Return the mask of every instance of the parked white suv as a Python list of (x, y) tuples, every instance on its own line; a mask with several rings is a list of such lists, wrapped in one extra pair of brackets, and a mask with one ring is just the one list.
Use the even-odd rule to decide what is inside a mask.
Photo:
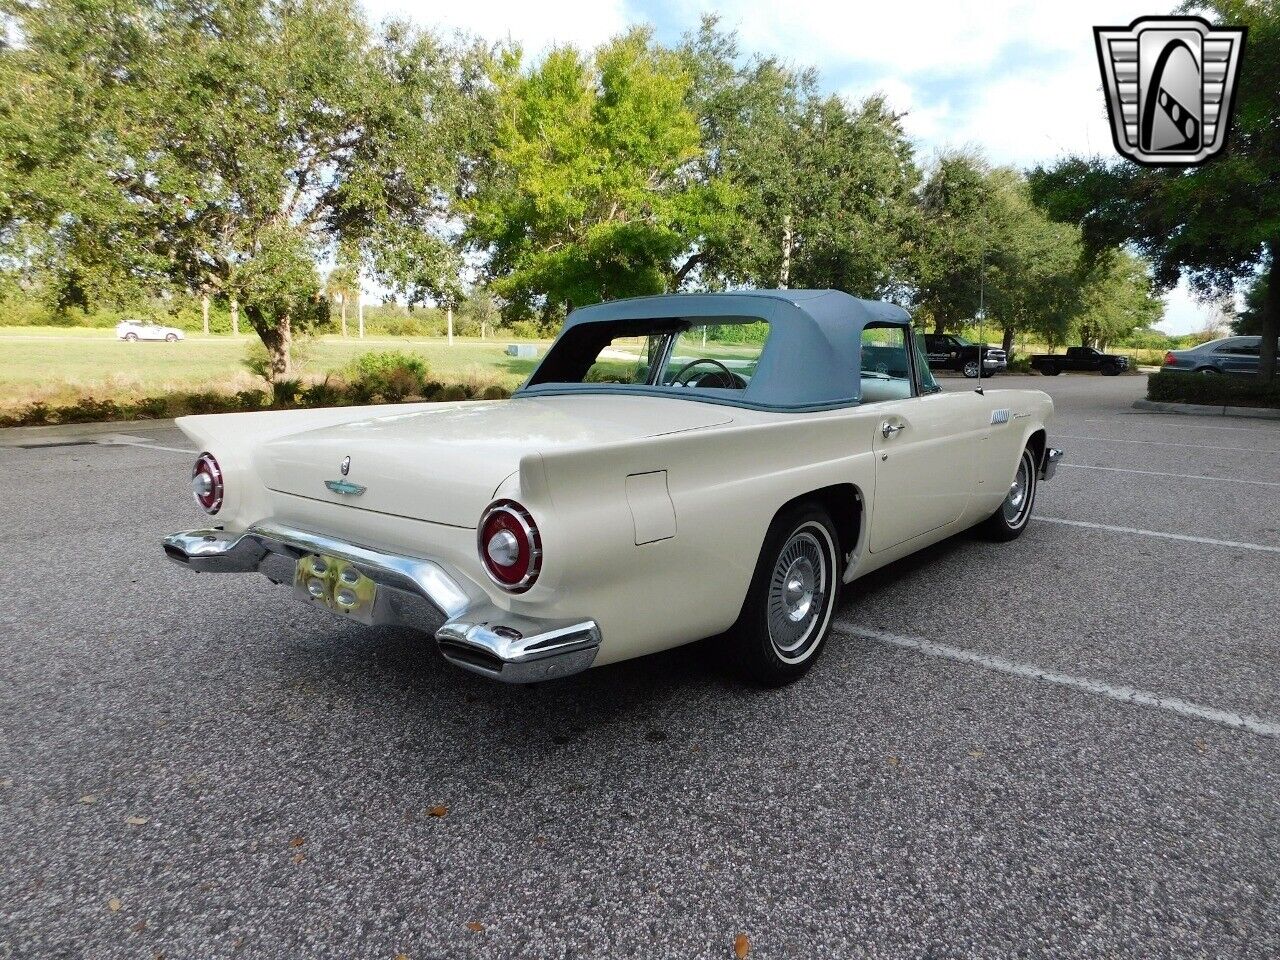
[(185, 339), (183, 331), (177, 328), (164, 326), (152, 321), (125, 320), (116, 325), (116, 334), (118, 339), (133, 342), (144, 340), (159, 340), (174, 342)]

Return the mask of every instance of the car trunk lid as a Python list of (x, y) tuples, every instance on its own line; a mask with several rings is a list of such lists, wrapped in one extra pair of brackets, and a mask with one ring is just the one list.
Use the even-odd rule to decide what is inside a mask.
[(425, 410), (376, 417), (298, 433), (265, 443), (258, 451), (256, 466), (267, 488), (332, 504), (456, 526), (473, 527), (501, 482), (518, 469), (521, 458), (531, 453), (639, 439), (733, 422), (728, 408), (678, 399), (652, 397), (584, 395), (445, 404)]

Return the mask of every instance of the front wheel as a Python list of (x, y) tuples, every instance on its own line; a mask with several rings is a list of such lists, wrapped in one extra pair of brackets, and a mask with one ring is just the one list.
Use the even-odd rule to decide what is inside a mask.
[(966, 361), (963, 368), (963, 373), (965, 377), (970, 379), (977, 378), (979, 374), (979, 365), (977, 361)]
[(1045, 364), (1041, 369), (1042, 374), (1046, 376), (1057, 376), (1061, 372), (1057, 365), (1049, 363), (1051, 364)]
[(981, 526), (982, 533), (990, 539), (1005, 542), (1015, 539), (1024, 531), (1032, 514), (1038, 482), (1038, 467), (1034, 451), (1029, 445), (1023, 451), (1013, 480), (1003, 504)]
[(1104, 376), (1116, 376), (1120, 375), (1121, 371), (1118, 365), (1112, 364), (1106, 364), (1101, 369), (1101, 374)]
[(742, 611), (726, 637), (739, 665), (748, 676), (765, 685), (778, 686), (803, 677), (817, 657), (826, 641), (841, 582), (837, 533), (826, 510), (814, 503), (805, 503), (783, 512), (775, 519), (766, 536)]

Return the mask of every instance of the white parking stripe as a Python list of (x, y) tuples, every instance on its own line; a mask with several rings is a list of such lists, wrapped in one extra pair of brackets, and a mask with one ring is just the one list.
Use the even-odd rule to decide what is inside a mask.
[(1157, 709), (1270, 737), (1280, 737), (1280, 723), (1265, 719), (1202, 705), (1138, 688), (1065, 674), (1032, 665), (1015, 662), (1000, 657), (921, 639), (901, 636), (878, 630), (837, 623), (836, 629), (863, 639), (879, 642), (925, 654), (979, 667), (991, 671), (1054, 684), (1130, 704)]
[(1170, 442), (1159, 440), (1145, 440), (1122, 438), (1114, 438), (1079, 436), (1054, 433), (1054, 439), (1069, 439), (1090, 441), (1119, 442), (1170, 447), (1182, 447), (1201, 450), (1234, 451), (1273, 454), (1280, 453), (1280, 450), (1274, 450), (1260, 449), (1256, 447), (1212, 446), (1208, 445)]
[(1135, 416), (1140, 417), (1155, 417), (1166, 421), (1168, 426), (1181, 430), (1190, 429), (1213, 430), (1227, 430), (1243, 432), (1266, 433), (1265, 427), (1261, 425), (1257, 427), (1245, 427), (1211, 424), (1181, 422), (1189, 418), (1184, 417), (1180, 418), (1168, 414), (1135, 412), (1130, 414), (1123, 414), (1119, 417), (1103, 418), (1081, 418), (1082, 422), (1124, 423), (1124, 418)]
[(1280, 554), (1280, 546), (1263, 545), (1251, 543), (1208, 538), (1122, 526), (1109, 525), (1070, 519), (1041, 516), (1036, 516), (1032, 519), (1040, 522), (1074, 526), (1093, 529), (1210, 545)]
[(1271, 487), (1280, 487), (1280, 482), (1263, 481), (1244, 479), (1208, 476), (1204, 475), (1191, 475), (1176, 473), (1090, 465), (1071, 463), (1060, 463), (1059, 468), (1065, 467), (1079, 469), (1104, 471), (1187, 479), (1249, 484)]

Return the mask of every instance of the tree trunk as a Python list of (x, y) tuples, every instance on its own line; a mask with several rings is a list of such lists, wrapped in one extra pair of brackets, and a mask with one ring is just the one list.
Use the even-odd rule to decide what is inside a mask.
[(1270, 264), (1266, 292), (1261, 313), (1261, 344), (1259, 370), (1259, 376), (1264, 379), (1276, 377), (1277, 371), (1277, 340), (1280, 335), (1280, 238), (1270, 243)]
[(230, 315), (232, 327), (232, 332), (234, 336), (239, 336), (240, 331), (239, 326), (239, 307), (238, 300), (233, 296), (230, 301)]
[(278, 318), (274, 324), (268, 323), (260, 311), (250, 307), (249, 318), (269, 354), (269, 371), (271, 382), (275, 383), (288, 377), (291, 371), (291, 318), (286, 314)]
[(793, 244), (792, 220), (790, 214), (785, 214), (783, 220), (782, 251), (782, 262), (779, 277), (779, 287), (783, 289), (788, 288), (790, 279)]
[(358, 318), (358, 335), (362, 340), (365, 336), (365, 330), (364, 309), (362, 297), (358, 294), (357, 308)]
[(341, 310), (340, 314), (341, 320), (341, 336), (346, 339), (348, 335), (347, 314), (347, 295), (345, 292), (341, 294)]
[(203, 332), (206, 337), (210, 334), (209, 315), (210, 308), (209, 297), (207, 293), (203, 293), (201, 302), (202, 310)]
[(1012, 352), (1014, 336), (1014, 330), (1010, 327), (1003, 328), (1002, 347), (1006, 354), (1006, 356), (1010, 356)]

